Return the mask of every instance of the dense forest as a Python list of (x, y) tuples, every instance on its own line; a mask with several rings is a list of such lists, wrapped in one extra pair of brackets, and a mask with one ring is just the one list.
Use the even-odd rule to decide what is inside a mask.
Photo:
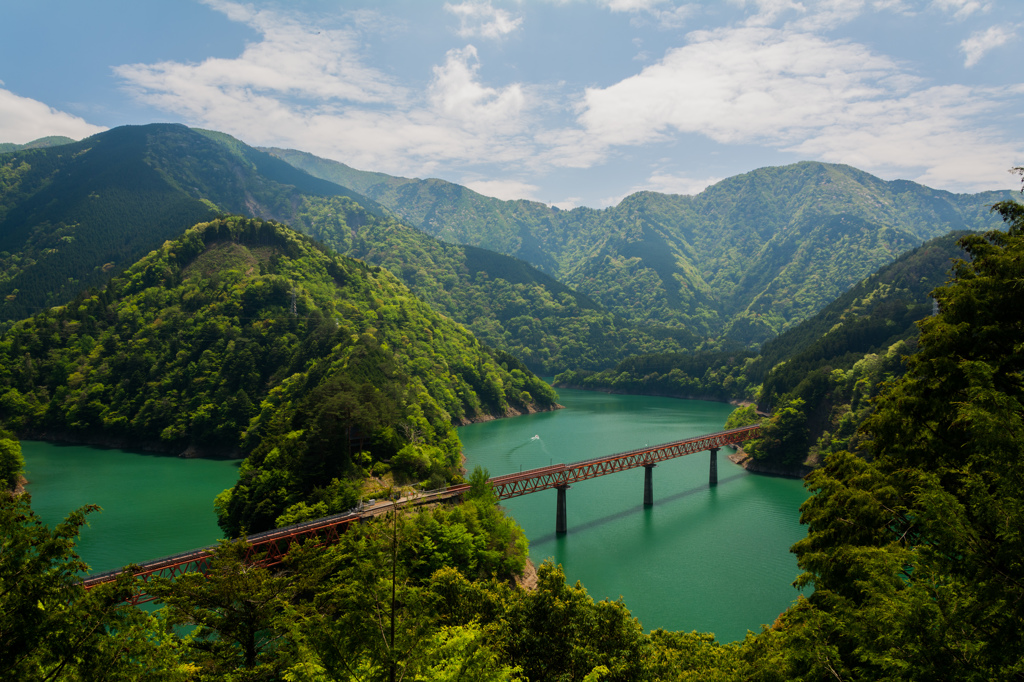
[[(860, 426), (860, 455), (837, 445), (806, 481), (814, 494), (800, 510), (809, 533), (793, 547), (802, 571), (796, 582), (808, 592), (769, 627), (727, 646), (702, 633), (644, 632), (622, 602), (593, 602), (581, 585), (569, 586), (556, 566), (541, 566), (535, 589), (521, 589), (510, 582), (522, 569), (526, 541), (495, 505), (484, 471), (475, 470), (465, 504), (362, 524), (331, 549), (305, 547), (294, 552), (282, 571), (244, 567), (239, 544), (224, 543), (207, 574), (151, 584), (166, 607), (152, 614), (118, 603), (131, 586), (129, 577), (87, 593), (75, 581), (81, 566), (73, 544), (90, 508), (79, 510), (51, 531), (34, 518), (27, 495), (0, 495), (0, 519), (5, 537), (0, 570), (0, 673), (20, 679), (317, 680), (859, 680), (1012, 679), (1022, 676), (1024, 581), (1020, 528), (1024, 522), (1024, 487), (1018, 465), (1024, 456), (1024, 360), (1018, 344), (1024, 330), (1020, 290), (1024, 257), (1024, 204), (999, 204), (1009, 230), (962, 237), (959, 242), (969, 258), (956, 264), (953, 281), (934, 290), (939, 312), (919, 322), (920, 336), (903, 372), (877, 388), (872, 411)], [(152, 276), (153, 271), (139, 267), (133, 276)]]
[(536, 371), (552, 374), (570, 367), (602, 369), (628, 353), (679, 351), (694, 347), (702, 340), (688, 330), (632, 324), (524, 262), (482, 249), (446, 244), (393, 218), (385, 209), (354, 191), (312, 176), (226, 135), (174, 125), (156, 125), (117, 128), (70, 145), (0, 155), (0, 320), (15, 320), (64, 302), (86, 287), (99, 285), (194, 223), (228, 212), (281, 221), (324, 242), (341, 253), (390, 269), (422, 299), (466, 326), (488, 345), (516, 355)]
[[(953, 195), (902, 182), (886, 183), (848, 167), (807, 163), (730, 178), (694, 198), (640, 193), (609, 209), (560, 211), (532, 202), (499, 202), (443, 181), (390, 178), (278, 149), (269, 155), (220, 133), (159, 125), (116, 129), (79, 142), (44, 139), (0, 154), (0, 678), (66, 680), (576, 680), (1005, 679), (1024, 677), (1021, 458), (1024, 441), (1023, 305), (1024, 205), (989, 195)], [(484, 471), (474, 471), (463, 503), (362, 523), (331, 548), (303, 546), (274, 570), (243, 564), (244, 541), (222, 543), (208, 572), (149, 584), (165, 608), (148, 613), (123, 605), (131, 578), (87, 592), (76, 583), (85, 567), (74, 551), (78, 530), (97, 509), (82, 507), (53, 529), (42, 525), (17, 487), (23, 467), (19, 436), (125, 446), (178, 454), (243, 456), (238, 483), (211, 502), (228, 538), (350, 509), (367, 486), (432, 488), (464, 480), (456, 424), (556, 408), (557, 394), (530, 371), (561, 372), (560, 384), (594, 389), (750, 401), (731, 415), (728, 426), (762, 421), (763, 436), (746, 447), (751, 469), (803, 475), (814, 494), (800, 510), (809, 535), (795, 545), (804, 596), (769, 627), (727, 646), (702, 633), (645, 632), (621, 601), (597, 603), (549, 563), (523, 588), (527, 541), (496, 504)], [(989, 226), (1001, 216), (1006, 231), (960, 232)]]
[(453, 424), (555, 407), (555, 393), (511, 356), (487, 350), (467, 331), (419, 301), (386, 270), (333, 254), (304, 236), (276, 223), (231, 217), (197, 225), (137, 263), (102, 288), (15, 324), (0, 339), (0, 419), (19, 434), (172, 451), (247, 455), (237, 486), (217, 500), (222, 524), (231, 535), (273, 527), (282, 514), (288, 521), (343, 510), (354, 504), (362, 477), (390, 473), (437, 488), (449, 482), (461, 468), (460, 445)]
[(762, 343), (814, 314), (854, 284), (916, 245), (952, 231), (993, 229), (999, 220), (988, 212), (993, 203), (1011, 198), (1010, 191), (958, 196), (905, 181), (887, 182), (851, 167), (810, 162), (757, 170), (721, 181), (693, 197), (642, 192), (627, 197), (616, 206), (598, 210), (582, 207), (564, 211), (533, 201), (500, 201), (438, 179), (417, 180), (361, 171), (295, 150), (271, 149), (272, 153), (313, 174), (359, 191), (425, 232), (450, 242), (480, 246), (528, 261), (626, 320), (686, 329), (706, 339), (725, 338), (742, 347)]
[(36, 139), (24, 144), (10, 143), (0, 143), (0, 153), (42, 148), (68, 144), (75, 142), (72, 138), (61, 136), (47, 136), (45, 137)]
[[(862, 281), (807, 320), (765, 343), (758, 353), (747, 351), (657, 354), (628, 357), (613, 368), (601, 371), (571, 370), (555, 376), (555, 386), (690, 398), (755, 402), (762, 413), (772, 413), (763, 442), (749, 443), (746, 449), (756, 462), (752, 467), (774, 472), (806, 473), (806, 466), (818, 466), (824, 453), (853, 436), (883, 382), (903, 373), (903, 358), (916, 348), (919, 322), (934, 312), (931, 290), (947, 279), (956, 260), (965, 256), (958, 242), (964, 233), (954, 233), (928, 241)], [(758, 420), (753, 406), (740, 409), (733, 423), (737, 426)]]

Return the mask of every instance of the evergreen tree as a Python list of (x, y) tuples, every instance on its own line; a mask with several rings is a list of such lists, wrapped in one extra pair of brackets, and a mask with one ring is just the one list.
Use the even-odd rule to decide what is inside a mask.
[(785, 621), (795, 674), (835, 674), (844, 679), (991, 680), (1024, 676), (1024, 405), (1024, 210), (1019, 203), (996, 204), (1009, 229), (964, 237), (960, 242), (972, 260), (957, 263), (955, 281), (934, 291), (941, 312), (921, 323), (920, 351), (910, 359), (907, 374), (884, 391), (865, 427), (872, 438), (870, 462), (841, 451), (829, 457), (824, 468), (808, 477), (808, 486), (816, 493), (802, 509), (810, 534), (793, 548), (806, 572), (798, 582), (815, 587), (806, 608), (793, 610)]

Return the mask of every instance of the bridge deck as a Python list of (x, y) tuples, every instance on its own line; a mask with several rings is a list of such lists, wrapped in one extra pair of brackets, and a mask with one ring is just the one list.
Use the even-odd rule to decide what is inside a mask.
[[(569, 464), (560, 464), (494, 477), (490, 482), (499, 501), (547, 489), (565, 487), (572, 483), (729, 445), (736, 445), (757, 436), (760, 426), (750, 426), (606, 456), (601, 456)], [(246, 559), (263, 566), (271, 566), (282, 562), (292, 543), (315, 537), (324, 544), (334, 543), (349, 524), (388, 513), (398, 507), (428, 504), (461, 496), (471, 487), (464, 484), (391, 501), (381, 502), (361, 511), (341, 513), (248, 536), (249, 548)], [(173, 577), (189, 571), (205, 570), (217, 545), (204, 547), (138, 564), (132, 570), (133, 575), (145, 581), (154, 575)], [(81, 582), (87, 589), (113, 580), (125, 570), (118, 569), (89, 576)], [(141, 591), (132, 602), (139, 603), (152, 600), (151, 596)]]
[(737, 445), (760, 434), (760, 427), (754, 425), (616, 454), (597, 457), (570, 464), (554, 465), (496, 477), (490, 480), (499, 500), (508, 499), (546, 489), (562, 487), (580, 481), (625, 470), (652, 464), (687, 455), (731, 445)]

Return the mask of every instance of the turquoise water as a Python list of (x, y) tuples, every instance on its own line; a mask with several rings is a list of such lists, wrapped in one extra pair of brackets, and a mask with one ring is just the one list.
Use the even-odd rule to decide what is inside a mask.
[[(788, 548), (805, 533), (798, 521), (798, 508), (807, 495), (800, 481), (751, 475), (728, 461), (726, 449), (719, 453), (719, 485), (708, 488), (708, 452), (661, 463), (654, 470), (655, 506), (643, 508), (643, 469), (637, 469), (574, 484), (567, 493), (569, 533), (555, 537), (555, 491), (546, 491), (506, 501), (505, 506), (527, 532), (535, 564), (550, 558), (563, 565), (570, 581), (581, 580), (596, 599), (621, 597), (646, 629), (714, 631), (721, 641), (731, 641), (774, 620), (799, 594), (790, 586), (799, 571)], [(51, 526), (81, 504), (99, 504), (104, 511), (90, 515), (79, 544), (79, 554), (97, 572), (210, 544), (221, 536), (213, 509), (213, 497), (236, 481), (238, 461), (177, 458), (87, 447), (22, 441), (33, 508)], [(603, 455), (721, 430), (731, 407), (725, 404), (562, 390), (559, 395), (565, 410), (460, 427), (469, 468), (479, 463), (494, 475)]]
[[(799, 523), (799, 505), (808, 497), (801, 481), (752, 475), (726, 459), (731, 450), (723, 449), (718, 456), (718, 486), (708, 486), (709, 453), (704, 452), (659, 464), (653, 471), (654, 507), (643, 508), (643, 468), (576, 483), (567, 492), (568, 534), (557, 538), (554, 532), (556, 495), (554, 489), (509, 500), (503, 504), (526, 531), (535, 564), (550, 558), (563, 566), (570, 581), (580, 580), (595, 599), (623, 597), (632, 614), (640, 619), (645, 629), (694, 630), (716, 633), (720, 641), (733, 641), (772, 622), (799, 594), (791, 585), (799, 571), (789, 547), (806, 533)], [(731, 406), (719, 403), (559, 390), (565, 410), (460, 427), (468, 468), (481, 465), (493, 476), (556, 463), (566, 463), (721, 430)]]
[(217, 494), (233, 485), (237, 479), (239, 461), (179, 458), (81, 446), (59, 445), (36, 441), (21, 441), (33, 510), (51, 527), (63, 520), (67, 513), (85, 504), (98, 504), (103, 510), (87, 517), (89, 524), (82, 531), (77, 551), (95, 573), (213, 543), (223, 535), (216, 523), (213, 501)]

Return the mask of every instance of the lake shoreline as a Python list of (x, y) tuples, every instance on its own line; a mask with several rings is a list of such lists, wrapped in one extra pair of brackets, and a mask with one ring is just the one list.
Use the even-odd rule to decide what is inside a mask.
[[(186, 459), (241, 460), (247, 456), (238, 448), (212, 447), (180, 442), (172, 443), (161, 441), (137, 439), (94, 433), (87, 433), (57, 429), (34, 429), (30, 428), (17, 433), (19, 440), (41, 441), (57, 445), (80, 446), (88, 446), (103, 449), (114, 449), (141, 454), (174, 457)], [(552, 406), (540, 409), (529, 406), (525, 412), (511, 408), (501, 415), (477, 415), (470, 419), (453, 420), (452, 425), (456, 427), (565, 409), (562, 405), (556, 403)]]
[(244, 455), (237, 449), (198, 447), (192, 444), (178, 443), (174, 444), (156, 441), (122, 438), (97, 434), (87, 434), (57, 430), (39, 430), (31, 429), (20, 432), (18, 436), (20, 440), (40, 441), (56, 445), (79, 446), (87, 446), (102, 449), (114, 449), (139, 454), (175, 457), (186, 459), (235, 460), (244, 459)]
[(740, 446), (735, 453), (728, 455), (729, 460), (753, 474), (793, 479), (803, 479), (810, 473), (816, 469), (805, 465), (792, 468), (772, 466), (757, 462), (750, 454), (745, 452)]

